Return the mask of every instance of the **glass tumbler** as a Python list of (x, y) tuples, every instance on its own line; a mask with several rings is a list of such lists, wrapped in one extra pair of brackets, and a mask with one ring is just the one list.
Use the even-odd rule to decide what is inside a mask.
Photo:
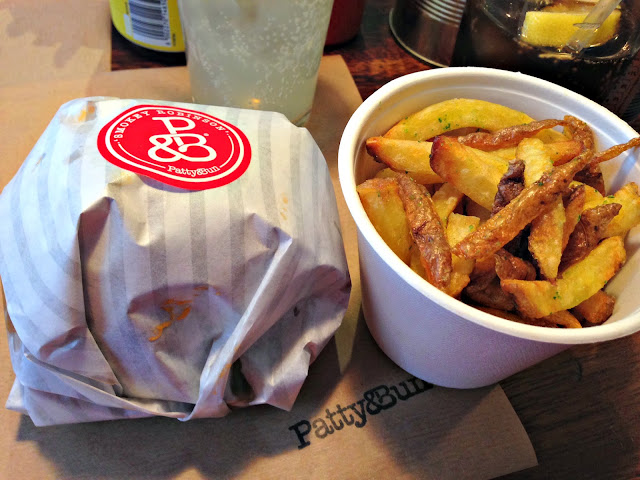
[(180, 13), (186, 44), (186, 52), (193, 99), (196, 103), (282, 112), (293, 124), (302, 125), (308, 119), (313, 102), (319, 66), (327, 33), (333, 0), (180, 0)]
[(634, 92), (630, 85), (640, 84), (640, 69), (631, 65), (640, 47), (640, 0), (622, 0), (617, 10), (586, 47), (577, 51), (568, 46), (574, 31), (582, 25), (584, 18), (594, 6), (594, 2), (579, 2), (572, 0), (467, 0), (465, 12), (461, 23), (451, 64), (453, 66), (483, 66), (517, 71), (548, 80), (577, 92), (603, 105), (621, 116), (631, 102)]

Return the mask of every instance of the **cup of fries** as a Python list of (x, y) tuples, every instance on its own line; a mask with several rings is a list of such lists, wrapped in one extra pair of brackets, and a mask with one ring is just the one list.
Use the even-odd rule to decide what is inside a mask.
[(640, 331), (640, 301), (635, 293), (640, 283), (640, 227), (639, 165), (638, 134), (618, 117), (596, 103), (560, 86), (522, 74), (485, 68), (466, 67), (418, 72), (394, 80), (370, 96), (353, 115), (343, 133), (339, 151), (339, 176), (346, 203), (357, 226), (364, 314), (369, 330), (383, 351), (409, 373), (438, 385), (455, 388), (474, 388), (492, 384), (575, 345), (616, 339)]

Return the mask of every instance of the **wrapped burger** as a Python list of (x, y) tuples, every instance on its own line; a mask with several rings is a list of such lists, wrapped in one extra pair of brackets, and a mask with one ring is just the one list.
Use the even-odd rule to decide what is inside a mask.
[(62, 106), (19, 170), (0, 196), (0, 275), (5, 294), (11, 358), (16, 377), (6, 407), (29, 414), (36, 425), (43, 425), (158, 415), (183, 419), (225, 416), (231, 408), (262, 404), (290, 409), (313, 361), (340, 325), (348, 303), (350, 283), (333, 188), (323, 155), (306, 129), (297, 128), (277, 113), (151, 101), (92, 98), (74, 100)]

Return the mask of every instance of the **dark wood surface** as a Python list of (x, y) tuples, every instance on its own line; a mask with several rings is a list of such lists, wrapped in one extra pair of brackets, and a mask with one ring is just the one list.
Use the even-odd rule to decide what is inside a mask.
[[(577, 346), (505, 380), (501, 384), (529, 435), (538, 458), (539, 466), (503, 477), (510, 480), (547, 478), (554, 479), (621, 479), (640, 478), (640, 334), (596, 345)], [(368, 0), (360, 33), (355, 39), (343, 45), (325, 49), (325, 54), (342, 54), (364, 100), (387, 81), (408, 73), (431, 68), (405, 52), (394, 40), (389, 31), (388, 18), (392, 0)], [(137, 48), (113, 30), (112, 70), (180, 65), (186, 64), (184, 55), (156, 55)]]

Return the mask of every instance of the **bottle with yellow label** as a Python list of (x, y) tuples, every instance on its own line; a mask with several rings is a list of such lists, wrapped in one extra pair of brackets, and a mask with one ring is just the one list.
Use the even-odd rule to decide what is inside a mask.
[(184, 43), (178, 9), (177, 0), (110, 0), (110, 6), (113, 25), (120, 34), (135, 44), (155, 51), (176, 53), (184, 51)]

